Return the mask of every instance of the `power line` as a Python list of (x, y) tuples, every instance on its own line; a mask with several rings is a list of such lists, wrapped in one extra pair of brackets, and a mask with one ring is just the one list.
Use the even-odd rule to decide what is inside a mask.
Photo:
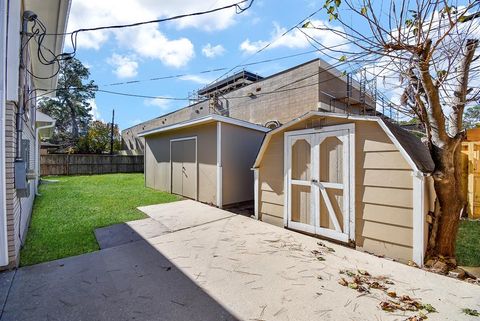
[[(122, 82), (117, 82), (105, 84), (99, 84), (98, 87), (105, 87), (125, 85), (134, 84), (153, 81), (166, 80), (170, 79), (181, 78), (194, 75), (211, 73), (226, 70), (230, 67), (220, 67), (218, 68), (204, 70), (196, 72), (181, 74), (167, 75), (163, 76), (159, 76), (146, 79), (133, 80)], [(308, 51), (294, 54), (267, 59), (244, 64), (240, 66), (246, 67), (266, 63), (278, 61), (310, 54), (318, 52), (316, 50), (312, 50)], [(39, 97), (47, 95), (58, 90), (75, 89), (79, 87), (68, 87), (70, 88), (65, 88), (49, 89), (45, 88), (37, 89), (39, 91), (46, 91), (48, 92), (37, 96)]]
[[(238, 2), (228, 5), (220, 7), (213, 9), (191, 13), (178, 15), (170, 17), (139, 22), (129, 24), (125, 24), (102, 26), (98, 27), (86, 28), (81, 28), (70, 32), (62, 33), (50, 33), (44, 34), (49, 36), (70, 35), (79, 34), (77, 33), (84, 32), (95, 31), (111, 29), (118, 29), (134, 27), (149, 24), (165, 22), (184, 18), (191, 17), (213, 13), (231, 8), (236, 8), (236, 14), (239, 14), (249, 9), (253, 5), (254, 0), (243, 0)], [(250, 3), (247, 6), (243, 8), (239, 5), (248, 2)]]
[[(98, 89), (98, 92), (124, 96), (138, 98), (151, 99), (168, 100), (183, 101), (187, 101), (190, 99), (186, 97), (176, 97), (156, 96), (144, 95), (128, 93), (103, 90)], [(332, 74), (332, 77), (314, 83), (303, 85), (297, 87), (291, 88), (286, 88), (273, 90), (269, 92), (262, 92), (254, 94), (257, 96), (262, 96), (292, 91), (301, 89), (313, 86), (316, 86), (334, 79), (338, 77)], [(337, 65), (334, 65), (298, 80), (285, 84), (281, 87), (286, 87), (296, 83), (297, 82), (319, 75), (324, 72), (327, 72), (332, 69), (335, 69), (339, 65), (344, 64), (347, 62), (342, 62)], [(396, 104), (389, 102), (389, 106), (397, 112), (410, 117), (411, 115), (406, 111)], [(236, 99), (251, 98), (251, 96), (247, 94), (248, 95), (230, 96), (224, 99)], [(230, 110), (242, 107), (238, 106), (236, 107), (230, 107)], [(359, 57), (360, 59), (363, 55)], [(206, 101), (207, 99), (203, 100)]]
[[(124, 85), (133, 84), (152, 81), (164, 80), (177, 78), (181, 78), (193, 75), (212, 73), (226, 70), (230, 67), (220, 67), (217, 68), (190, 73), (171, 75), (153, 77), (148, 79), (138, 80), (134, 80), (122, 82), (118, 82), (106, 84), (97, 85), (102, 87)], [(301, 56), (306, 55), (317, 52), (317, 50), (312, 50), (304, 52), (273, 58), (240, 65), (242, 67), (246, 67), (266, 63), (278, 61)]]
[[(171, 21), (184, 18), (198, 16), (217, 12), (232, 8), (236, 8), (236, 14), (240, 14), (249, 9), (255, 0), (243, 0), (232, 4), (208, 10), (185, 14), (159, 19), (138, 22), (129, 24), (111, 25), (98, 27), (78, 29), (71, 32), (59, 33), (48, 33), (45, 26), (37, 16), (31, 17), (34, 24), (33, 25), (26, 44), (34, 38), (38, 44), (37, 55), (41, 64), (48, 65), (57, 64), (58, 66), (57, 70), (53, 75), (46, 77), (41, 77), (32, 73), (28, 68), (27, 71), (32, 77), (39, 79), (50, 79), (55, 77), (58, 73), (60, 69), (60, 61), (70, 59), (74, 57), (77, 51), (77, 42), (78, 34), (82, 32), (127, 28), (150, 24)], [(61, 53), (57, 55), (53, 53), (50, 49), (44, 46), (43, 42), (46, 36), (65, 36), (69, 34), (72, 47), (72, 52), (68, 53)], [(52, 55), (52, 59), (46, 59), (42, 49), (47, 50)], [(244, 8), (239, 5), (249, 2)], [(22, 53), (24, 50), (26, 45), (22, 49)]]
[(323, 9), (323, 7), (322, 7), (309, 15), (293, 26), (291, 27), (278, 37), (274, 39), (265, 45), (261, 48), (257, 50), (254, 54), (249, 57), (245, 59), (239, 64), (233, 67), (223, 74), (211, 82), (205, 87), (207, 87), (213, 84), (223, 77), (231, 72), (237, 68), (242, 66), (245, 62), (249, 60), (254, 56), (260, 53), (265, 50), (277, 41), (296, 28), (298, 25), (302, 24), (305, 20), (309, 19)]

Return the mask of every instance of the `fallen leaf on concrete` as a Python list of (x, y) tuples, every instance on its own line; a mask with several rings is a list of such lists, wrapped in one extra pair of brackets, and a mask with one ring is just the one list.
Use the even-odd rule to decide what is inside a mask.
[(426, 315), (420, 313), (419, 315), (410, 316), (410, 317), (405, 320), (407, 321), (420, 321), (428, 319)]
[(371, 275), (367, 272), (369, 271), (363, 270), (357, 270), (360, 275), (366, 276), (370, 276)]
[(382, 310), (389, 312), (394, 312), (398, 310), (402, 310), (401, 306), (398, 304), (389, 300), (385, 301), (381, 301), (379, 305)]
[(409, 259), (408, 264), (409, 266), (418, 268), (419, 267), (418, 264), (417, 265), (414, 261), (410, 260)]
[(421, 308), (424, 310), (425, 310), (430, 313), (437, 312), (435, 308), (430, 304), (423, 304)]
[(394, 291), (388, 291), (386, 292), (389, 297), (396, 298), (397, 296), (396, 292)]
[(406, 320), (417, 321), (424, 320), (428, 317), (423, 312), (430, 313), (436, 312), (436, 309), (430, 304), (426, 304), (407, 295), (403, 295), (397, 296), (396, 292), (392, 290), (389, 290), (389, 285), (395, 284), (385, 276), (372, 276), (368, 271), (360, 270), (355, 271), (349, 270), (341, 270), (338, 272), (351, 278), (350, 280), (342, 277), (339, 281), (339, 285), (346, 286), (358, 292), (364, 292), (371, 293), (369, 289), (376, 289), (385, 294), (388, 297), (385, 299), (379, 298), (381, 301), (379, 306), (383, 310), (388, 312), (403, 311), (413, 311), (418, 313)]
[(462, 311), (465, 315), (466, 314), (472, 316), (480, 317), (480, 312), (474, 309), (466, 308), (462, 309)]

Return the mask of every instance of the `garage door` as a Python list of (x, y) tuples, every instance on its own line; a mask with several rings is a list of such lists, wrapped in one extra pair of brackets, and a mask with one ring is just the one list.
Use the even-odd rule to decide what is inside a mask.
[(192, 199), (196, 199), (197, 179), (197, 170), (196, 147), (196, 138), (188, 138), (186, 139), (171, 140), (171, 187), (172, 193), (184, 196)]

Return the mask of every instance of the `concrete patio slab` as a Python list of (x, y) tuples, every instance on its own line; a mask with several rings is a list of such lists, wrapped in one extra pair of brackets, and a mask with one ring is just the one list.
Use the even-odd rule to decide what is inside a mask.
[(181, 201), (163, 204), (140, 207), (137, 208), (152, 218), (160, 222), (172, 231), (176, 231), (200, 225), (222, 219), (235, 216), (235, 214), (204, 204), (191, 200), (183, 200)]
[[(5, 271), (0, 273), (0, 309), (4, 306), (14, 277), (15, 273), (15, 271)], [(1, 314), (1, 309), (0, 311), (0, 316)]]
[[(428, 314), (428, 320), (473, 320), (462, 312), (463, 307), (480, 310), (480, 287), (363, 253), (352, 249), (322, 241), (334, 250), (323, 255), (325, 261), (318, 260), (311, 250), (319, 250), (318, 239), (280, 228), (239, 215), (235, 215), (192, 201), (155, 206), (151, 217), (178, 231), (151, 238), (146, 232), (143, 240), (84, 255), (19, 269), (15, 278), (1, 321), (20, 320), (230, 320), (404, 320), (415, 313), (409, 312), (390, 313), (380, 310), (379, 303), (387, 297), (382, 291), (373, 290), (369, 293), (361, 293), (338, 284), (341, 269), (362, 269), (374, 275), (385, 275), (395, 283), (390, 287), (399, 295), (407, 295), (432, 305), (439, 312)], [(194, 215), (206, 215), (198, 219)]]
[(428, 315), (429, 320), (471, 320), (471, 317), (462, 313), (462, 308), (480, 309), (480, 287), (391, 261), (327, 242), (321, 241), (336, 251), (326, 254), (324, 262), (319, 261), (311, 251), (319, 249), (318, 239), (240, 216), (234, 216), (196, 227), (148, 240), (153, 246), (199, 285), (223, 306), (228, 307), (238, 318), (246, 320), (311, 320), (315, 319), (336, 320), (403, 320), (414, 314), (410, 312), (388, 313), (379, 309), (379, 302), (388, 298), (383, 292), (377, 291), (363, 295), (349, 288), (337, 284), (340, 277), (339, 271), (344, 269), (365, 270), (374, 275), (386, 275), (396, 284), (391, 287), (399, 295), (405, 294), (434, 306), (439, 311)]
[(1, 321), (43, 321), (52, 320), (65, 321), (106, 320), (110, 321), (137, 320), (169, 320), (173, 321), (184, 320), (235, 320), (231, 313), (221, 306), (161, 254), (143, 240), (132, 243), (92, 253), (28, 267), (20, 268), (17, 272)]
[(147, 218), (145, 219), (127, 222), (96, 229), (94, 233), (100, 248), (103, 249), (126, 244), (144, 239), (150, 238), (162, 235), (170, 232), (169, 229), (158, 221), (151, 218)]

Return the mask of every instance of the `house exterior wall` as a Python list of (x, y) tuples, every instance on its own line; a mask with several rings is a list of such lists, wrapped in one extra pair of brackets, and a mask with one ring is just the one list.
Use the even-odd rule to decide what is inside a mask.
[[(15, 187), (14, 167), (16, 143), (15, 115), (18, 108), (11, 102), (7, 102), (6, 107), (5, 151), (6, 169), (5, 173), (6, 179), (6, 199), (8, 247), (9, 263), (8, 267), (13, 267), (19, 265), (19, 252), (25, 240), (35, 196), (34, 186), (35, 182), (32, 180), (29, 185), (30, 192), (28, 197), (18, 197)], [(28, 140), (30, 149), (30, 158), (29, 169), (33, 170), (35, 165), (34, 151), (35, 141), (35, 136), (33, 127), (31, 122), (27, 120), (24, 124), (22, 136), (22, 140)]]
[[(286, 70), (226, 94), (219, 96), (218, 103), (215, 108), (211, 106), (209, 101), (203, 101), (126, 129), (122, 131), (122, 137), (125, 149), (135, 149), (142, 152), (143, 148), (142, 138), (138, 138), (138, 133), (154, 128), (170, 125), (178, 122), (196, 118), (215, 113), (257, 124), (264, 125), (270, 121), (277, 121), (283, 124), (310, 111), (321, 109), (328, 111), (346, 113), (347, 105), (337, 100), (332, 100), (331, 96), (339, 97), (345, 97), (347, 93), (346, 77), (322, 61), (317, 59)], [(359, 100), (359, 84), (353, 81), (352, 97)], [(356, 114), (361, 113), (361, 109), (352, 105), (348, 112)], [(367, 98), (367, 102), (371, 102), (371, 99)]]
[(251, 169), (265, 134), (262, 132), (226, 123), (221, 123), (222, 179), (226, 184), (222, 184), (222, 195), (223, 205), (238, 203), (246, 201), (252, 201), (254, 198), (254, 180), (253, 173)]
[[(413, 235), (413, 171), (400, 152), (376, 122), (364, 121), (355, 121), (355, 213), (356, 217), (355, 228), (356, 248), (379, 255), (384, 255), (402, 261), (412, 260)], [(283, 227), (284, 199), (284, 149), (283, 132), (279, 132), (272, 136), (259, 167), (259, 216), (261, 220)], [(335, 125), (354, 121), (350, 120), (314, 117), (290, 127), (287, 131), (323, 126)]]
[(216, 123), (210, 123), (205, 125), (170, 131), (165, 133), (154, 134), (145, 138), (146, 143), (145, 158), (145, 186), (158, 190), (170, 192), (171, 173), (170, 162), (170, 140), (175, 139), (189, 137), (197, 137), (197, 150), (198, 200), (207, 203), (216, 204)]
[[(8, 53), (7, 60), (6, 76), (7, 84), (7, 95), (5, 103), (5, 122), (4, 127), (5, 151), (5, 203), (7, 230), (8, 258), (8, 265), (4, 266), (0, 266), (0, 269), (11, 268), (18, 266), (20, 250), (25, 240), (35, 196), (34, 187), (35, 182), (33, 180), (29, 182), (29, 197), (19, 197), (15, 188), (14, 164), (16, 153), (16, 141), (17, 137), (16, 126), (16, 119), (18, 99), (18, 75), (19, 63), (18, 56), (20, 40), (21, 3), (16, 1), (9, 1), (9, 7), (8, 30), (9, 36), (7, 44)], [(35, 146), (35, 97), (31, 95), (27, 97), (27, 103), (24, 108), (22, 142), (27, 141), (29, 147), (28, 152), (30, 156), (29, 159), (28, 169), (32, 171), (35, 167), (35, 154), (34, 150)], [(33, 92), (34, 87), (32, 77), (28, 76), (24, 85), (24, 92), (29, 93)], [(27, 46), (24, 51), (26, 58), (26, 64), (30, 65), (30, 53)]]

